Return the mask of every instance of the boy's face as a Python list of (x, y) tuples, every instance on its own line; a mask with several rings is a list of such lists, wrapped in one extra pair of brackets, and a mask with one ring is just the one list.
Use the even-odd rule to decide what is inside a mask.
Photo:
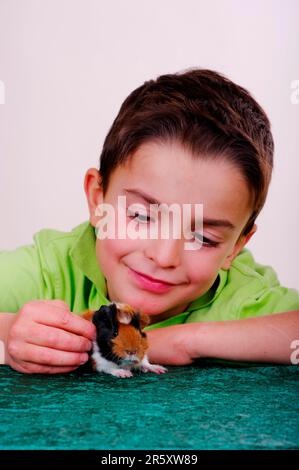
[[(135, 203), (142, 205), (146, 208), (137, 212), (141, 215), (141, 221), (125, 213), (125, 224), (148, 231), (150, 222), (146, 221), (146, 215), (150, 217), (150, 204), (138, 193), (142, 193), (162, 203), (168, 204), (177, 203), (182, 207), (186, 204), (203, 204), (203, 219), (220, 219), (230, 222), (234, 228), (203, 223), (203, 243), (199, 250), (184, 250), (186, 240), (183, 235), (180, 240), (172, 236), (168, 239), (145, 239), (117, 238), (117, 221), (116, 223), (116, 239), (96, 239), (96, 253), (99, 266), (107, 281), (108, 296), (110, 300), (127, 303), (153, 317), (152, 322), (159, 321), (184, 311), (191, 302), (208, 291), (215, 281), (220, 268), (228, 269), (232, 261), (252, 235), (257, 227), (246, 237), (238, 238), (251, 213), (248, 190), (240, 172), (223, 160), (205, 161), (199, 158), (194, 158), (178, 143), (158, 143), (150, 142), (140, 146), (129, 161), (123, 166), (117, 167), (111, 175), (108, 189), (104, 199), (98, 182), (99, 176), (96, 169), (88, 169), (85, 178), (85, 189), (89, 206), (91, 224), (96, 227), (101, 217), (95, 215), (96, 206), (104, 202), (111, 204), (118, 214), (118, 195), (126, 196), (126, 208)], [(141, 274), (173, 284), (167, 286), (160, 283), (153, 283)]]

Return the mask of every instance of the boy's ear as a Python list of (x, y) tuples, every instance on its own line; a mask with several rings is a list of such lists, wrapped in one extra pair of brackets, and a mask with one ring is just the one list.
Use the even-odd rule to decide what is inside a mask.
[(89, 211), (89, 216), (90, 222), (93, 227), (96, 227), (99, 220), (99, 215), (97, 215), (97, 209), (99, 205), (103, 203), (102, 179), (99, 171), (95, 168), (89, 168), (85, 174), (84, 183), (84, 190), (86, 195)]
[(222, 269), (227, 270), (230, 268), (231, 264), (234, 259), (240, 252), (249, 241), (253, 235), (257, 230), (257, 226), (258, 225), (254, 224), (250, 232), (245, 236), (241, 236), (235, 245), (233, 251), (224, 261), (221, 267)]

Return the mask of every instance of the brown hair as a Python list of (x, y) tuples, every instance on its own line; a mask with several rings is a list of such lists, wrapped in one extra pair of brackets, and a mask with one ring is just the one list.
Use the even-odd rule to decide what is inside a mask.
[(110, 175), (116, 167), (125, 163), (140, 145), (148, 141), (178, 141), (189, 150), (193, 158), (223, 158), (239, 169), (247, 184), (252, 200), (252, 213), (242, 232), (244, 236), (250, 231), (265, 202), (272, 173), (274, 144), (268, 117), (248, 91), (217, 72), (204, 69), (192, 68), (185, 71), (160, 76), (155, 80), (149, 80), (132, 92), (124, 101), (105, 139), (100, 159), (101, 184), (105, 195), (108, 188)]

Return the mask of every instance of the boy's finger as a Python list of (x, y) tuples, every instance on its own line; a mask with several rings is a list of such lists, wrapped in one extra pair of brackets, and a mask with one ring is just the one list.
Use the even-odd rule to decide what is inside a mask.
[[(64, 308), (69, 310), (69, 305), (65, 302), (60, 299), (54, 299), (49, 301), (47, 300), (41, 300), (43, 302), (50, 303), (51, 305), (55, 305), (59, 307)], [(39, 300), (36, 302), (40, 302), (40, 300)]]
[(52, 326), (60, 328), (76, 334), (84, 336), (91, 340), (95, 339), (95, 333), (96, 329), (93, 323), (69, 311), (68, 308), (63, 308), (57, 305), (52, 304), (51, 307), (46, 301), (47, 310), (45, 310), (45, 305), (43, 308), (44, 310), (42, 318), (40, 312), (40, 305), (36, 304), (32, 310), (32, 317), (37, 323), (49, 326)]
[(77, 369), (77, 367), (58, 367), (40, 366), (36, 366), (36, 369), (32, 372), (30, 373), (47, 374), (55, 374), (68, 373), (73, 371)]
[(77, 366), (73, 366), (71, 367), (67, 366), (63, 367), (47, 366), (28, 362), (22, 361), (18, 363), (12, 363), (11, 366), (13, 368), (19, 372), (23, 373), (38, 374), (51, 374), (68, 373), (73, 371), (77, 369)]
[(79, 352), (85, 352), (90, 351), (92, 344), (91, 340), (87, 339), (88, 338), (64, 330), (60, 328), (52, 327), (46, 325), (33, 323), (28, 328), (24, 327), (23, 337), (26, 338), (26, 342), (32, 344), (57, 349), (62, 351)]
[(46, 347), (38, 346), (33, 344), (25, 343), (19, 351), (16, 350), (14, 356), (14, 360), (20, 359), (20, 360), (37, 364), (42, 365), (61, 367), (78, 367), (84, 363), (88, 360), (88, 353), (82, 353), (62, 351)]

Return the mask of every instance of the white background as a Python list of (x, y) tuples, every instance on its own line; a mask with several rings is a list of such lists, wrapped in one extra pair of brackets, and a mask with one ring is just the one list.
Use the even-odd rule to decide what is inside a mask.
[(274, 267), (282, 284), (299, 289), (297, 237), (299, 225), (298, 169), (299, 147), (299, 105), (291, 102), (291, 83), (299, 78), (299, 2), (295, 0), (266, 1), (208, 0), (117, 0), (0, 0), (0, 80), (5, 84), (5, 104), (0, 104), (0, 208), (1, 212), (0, 249), (13, 249), (21, 245), (32, 243), (33, 234), (45, 227), (68, 231), (89, 218), (83, 187), (84, 172), (90, 167), (97, 167), (103, 141), (123, 101), (130, 92), (145, 81), (165, 73), (173, 73), (186, 68), (198, 66), (217, 70), (251, 91), (267, 112), (271, 121), (276, 147), (274, 172), (267, 203), (257, 221), (258, 231), (247, 246), (253, 253), (257, 261)]

